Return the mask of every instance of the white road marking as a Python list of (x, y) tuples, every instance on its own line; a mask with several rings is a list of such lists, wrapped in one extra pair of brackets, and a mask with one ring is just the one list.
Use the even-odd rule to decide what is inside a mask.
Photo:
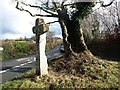
[[(36, 61), (36, 57), (33, 57), (29, 58), (22, 58), (15, 61), (20, 61), (27, 60), (28, 62), (21, 64), (17, 66), (12, 67), (12, 68), (1, 71), (0, 70), (0, 74), (4, 73), (13, 69), (15, 69), (28, 64), (33, 62)], [(53, 56), (55, 56), (59, 55), (59, 53), (54, 53)], [(46, 56), (49, 58), (51, 58), (51, 56), (49, 55)]]
[(19, 59), (15, 60), (17, 61), (21, 61), (28, 60), (28, 58), (21, 58)]
[(55, 53), (52, 55), (56, 56), (60, 54), (59, 53)]
[(0, 51), (3, 51), (3, 47), (0, 47)]
[(32, 61), (28, 59), (27, 61)]
[(1, 71), (0, 70), (0, 74), (4, 73), (11, 70), (11, 69), (15, 69), (20, 67), (31, 63), (35, 61), (35, 60), (31, 61), (30, 61), (23, 64), (18, 65), (20, 66), (15, 66), (9, 69), (8, 69)]
[(34, 56), (33, 61), (36, 61), (36, 57), (35, 58)]

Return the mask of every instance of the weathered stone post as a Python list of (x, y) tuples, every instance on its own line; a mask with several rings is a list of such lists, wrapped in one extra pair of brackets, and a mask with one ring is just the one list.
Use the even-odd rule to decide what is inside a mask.
[(37, 18), (35, 24), (35, 25), (32, 30), (33, 30), (33, 32), (36, 36), (36, 50), (37, 48), (36, 53), (36, 74), (41, 76), (44, 75), (48, 74), (48, 68), (47, 59), (45, 53), (46, 39), (46, 33), (49, 29), (48, 26), (47, 26), (42, 18)]

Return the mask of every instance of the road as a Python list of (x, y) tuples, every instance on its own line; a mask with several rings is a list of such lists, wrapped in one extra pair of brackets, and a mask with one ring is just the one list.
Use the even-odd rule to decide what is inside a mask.
[[(4, 61), (0, 61), (0, 70), (1, 68), (0, 73), (0, 83), (2, 83), (9, 80), (13, 79), (13, 78), (21, 76), (23, 73), (27, 71), (33, 69), (31, 68), (35, 68), (35, 59), (36, 61), (35, 55), (30, 55), (32, 56), (27, 56), (22, 58), (14, 59)], [(57, 46), (53, 49), (49, 50), (51, 51), (46, 52), (46, 54), (48, 61), (52, 60), (59, 57), (63, 56), (64, 54), (59, 52), (60, 45)]]

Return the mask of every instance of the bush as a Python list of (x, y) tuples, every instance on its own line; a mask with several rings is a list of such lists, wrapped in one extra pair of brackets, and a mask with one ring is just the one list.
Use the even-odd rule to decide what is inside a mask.
[(22, 41), (7, 41), (3, 42), (2, 48), (3, 47), (4, 48), (3, 53), (3, 59), (6, 59), (11, 58), (24, 56), (34, 54), (35, 52), (35, 44), (34, 43), (30, 43)]
[(89, 43), (87, 43), (87, 45), (89, 49), (93, 54), (102, 57), (100, 56), (105, 57), (109, 57), (113, 58), (114, 57), (118, 57), (116, 58), (120, 57), (120, 39), (115, 39), (117, 40), (112, 40), (109, 42), (106, 40), (93, 40)]
[(51, 40), (47, 40), (46, 45), (46, 51), (47, 51), (62, 43), (62, 39), (58, 38), (54, 38)]
[[(36, 46), (35, 43), (24, 41), (20, 41), (6, 40), (8, 41), (4, 41), (2, 47), (4, 48), (2, 56), (3, 60), (5, 59), (9, 59), (12, 58), (25, 56), (33, 54), (35, 54), (36, 50)], [(47, 40), (46, 45), (46, 51), (47, 51), (53, 48), (57, 45), (63, 42), (62, 41), (62, 40), (58, 38), (53, 38), (53, 41), (49, 40)]]

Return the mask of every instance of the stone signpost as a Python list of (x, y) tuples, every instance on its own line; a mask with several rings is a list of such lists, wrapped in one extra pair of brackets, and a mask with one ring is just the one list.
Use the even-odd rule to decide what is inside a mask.
[(42, 75), (40, 76), (48, 74), (48, 68), (47, 59), (45, 53), (46, 39), (46, 33), (49, 29), (47, 25), (48, 24), (45, 24), (44, 20), (41, 18), (37, 18), (35, 24), (35, 25), (32, 30), (33, 30), (33, 32), (36, 36), (36, 50), (37, 48), (36, 53), (36, 74), (38, 75)]

